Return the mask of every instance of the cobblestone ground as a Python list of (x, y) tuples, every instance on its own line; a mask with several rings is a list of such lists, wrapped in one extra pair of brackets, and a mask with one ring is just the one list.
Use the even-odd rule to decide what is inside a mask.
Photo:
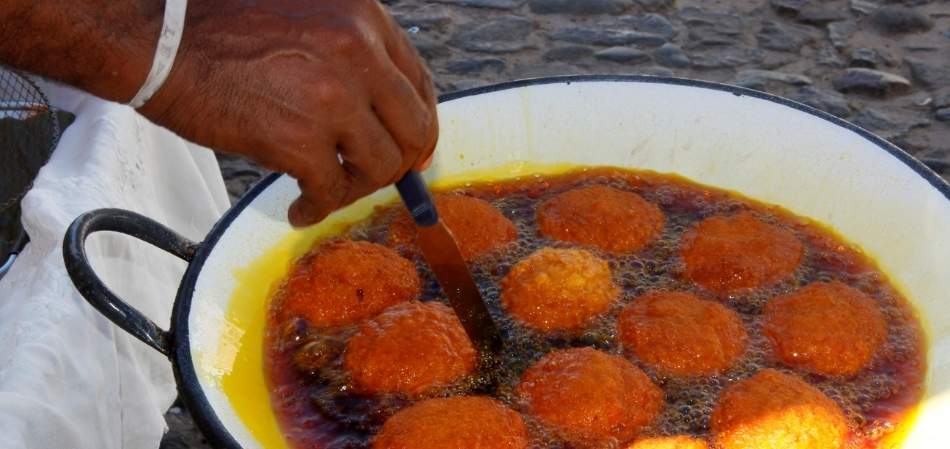
[[(430, 65), (439, 91), (443, 93), (519, 78), (571, 74), (646, 74), (684, 77), (736, 84), (781, 95), (849, 120), (897, 144), (950, 180), (950, 1), (798, 0), (416, 0), (390, 0), (385, 2)], [(171, 429), (162, 444), (163, 449), (206, 447), (185, 411), (176, 405), (167, 415)], [(221, 165), (230, 195), (235, 199), (264, 174), (263, 170), (238, 158), (220, 157)]]

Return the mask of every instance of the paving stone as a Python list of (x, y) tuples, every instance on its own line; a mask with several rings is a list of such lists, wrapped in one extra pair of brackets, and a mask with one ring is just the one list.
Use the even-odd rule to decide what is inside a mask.
[(634, 0), (634, 3), (642, 8), (647, 11), (658, 11), (668, 9), (675, 6), (676, 0)]
[(797, 19), (800, 22), (815, 25), (823, 25), (832, 22), (845, 20), (850, 17), (848, 13), (838, 7), (812, 4), (807, 6), (798, 12)]
[(573, 27), (554, 31), (549, 34), (550, 39), (557, 41), (564, 41), (581, 44), (603, 46), (615, 46), (635, 44), (636, 45), (653, 47), (661, 45), (667, 41), (663, 36), (655, 34), (622, 29), (593, 27)]
[(893, 34), (926, 31), (933, 27), (933, 22), (926, 16), (917, 10), (902, 6), (892, 5), (888, 5), (876, 9), (870, 16), (872, 22), (876, 28), (885, 33)]
[(815, 58), (816, 61), (819, 65), (834, 68), (842, 68), (846, 66), (845, 62), (838, 50), (834, 46), (829, 43), (823, 43), (819, 48)]
[(753, 69), (739, 71), (733, 80), (733, 84), (759, 90), (763, 90), (781, 84), (795, 86), (803, 86), (812, 84), (812, 80), (808, 77), (803, 75), (780, 72), (776, 71)]
[(747, 47), (716, 47), (700, 52), (693, 52), (690, 56), (692, 67), (699, 69), (714, 69), (735, 67), (761, 61), (764, 56), (764, 52), (760, 49)]
[(674, 44), (667, 43), (654, 50), (653, 57), (657, 64), (667, 67), (678, 68), (684, 68), (690, 66), (690, 59), (680, 47)]
[(942, 142), (934, 142), (931, 136), (934, 134), (930, 132), (934, 127), (920, 127), (912, 129), (902, 136), (895, 137), (891, 141), (897, 146), (922, 161), (926, 166), (930, 164), (919, 158), (922, 154), (931, 153), (927, 150), (933, 149)]
[(950, 107), (939, 109), (935, 111), (934, 116), (936, 120), (944, 122), (950, 121)]
[(853, 21), (847, 21), (843, 22), (836, 22), (828, 24), (828, 36), (833, 45), (837, 48), (842, 49), (847, 47), (851, 38), (857, 29), (857, 24)]
[(885, 48), (877, 48), (876, 50), (884, 66), (891, 67), (897, 67), (901, 66), (901, 60), (892, 52), (894, 51), (889, 49)]
[(763, 57), (757, 62), (755, 67), (765, 70), (776, 70), (800, 61), (798, 57), (789, 53), (784, 52), (766, 51), (762, 52)]
[(928, 92), (924, 91), (920, 91), (901, 99), (903, 101), (908, 101), (914, 106), (922, 108), (926, 108), (933, 103), (933, 98)]
[(943, 47), (932, 42), (911, 42), (899, 47), (903, 50), (909, 53), (915, 54), (937, 52)]
[(540, 14), (557, 14), (580, 15), (611, 14), (615, 14), (623, 11), (629, 7), (633, 3), (629, 0), (530, 0), (529, 5), (532, 12)]
[(637, 67), (634, 71), (635, 74), (644, 75), (666, 77), (671, 77), (675, 75), (673, 71), (667, 68), (663, 67), (651, 66), (645, 67)]
[(943, 175), (944, 180), (948, 179), (947, 175), (950, 171), (950, 160), (946, 159), (934, 159), (924, 158), (920, 160), (935, 172)]
[(679, 12), (678, 17), (688, 29), (688, 39), (691, 48), (711, 46), (719, 46), (736, 45), (741, 42), (743, 31), (743, 22), (741, 17), (737, 14), (722, 12), (714, 12), (694, 7), (686, 7)]
[(415, 11), (406, 11), (394, 13), (393, 16), (400, 25), (405, 28), (414, 27), (418, 27), (423, 30), (444, 30), (448, 25), (452, 23), (452, 17), (443, 9), (426, 9)]
[(483, 23), (474, 22), (460, 28), (458, 32), (453, 36), (450, 42), (454, 46), (471, 51), (491, 53), (503, 53), (521, 50), (528, 46), (526, 40), (533, 30), (535, 24), (531, 20), (514, 15), (497, 18)]
[(450, 61), (446, 64), (445, 69), (450, 73), (460, 75), (477, 75), (487, 70), (497, 73), (504, 71), (506, 64), (504, 60), (496, 58), (472, 58), (468, 59), (462, 59)]
[(931, 104), (933, 108), (941, 108), (950, 107), (950, 86), (948, 86), (935, 92), (933, 96), (933, 100)]
[(905, 111), (900, 111), (891, 109), (886, 112), (877, 108), (865, 107), (854, 118), (853, 122), (859, 126), (878, 135), (886, 139), (893, 139), (897, 137), (902, 136), (914, 128), (928, 126), (930, 125), (930, 120), (909, 114)]
[[(270, 171), (250, 162), (244, 158), (220, 153), (216, 155), (219, 167), (225, 180), (225, 186), (232, 204), (236, 202), (246, 191), (266, 175), (270, 174)], [(185, 416), (187, 419), (187, 412), (185, 412)]]
[(518, 8), (524, 4), (525, 0), (433, 0), (436, 2), (478, 8), (486, 8), (493, 9), (510, 10)]
[(950, 86), (950, 65), (945, 61), (941, 62), (914, 57), (905, 58), (905, 63), (909, 65), (913, 78), (926, 87), (937, 88), (937, 87)]
[(881, 6), (878, 2), (869, 0), (849, 0), (849, 6), (852, 11), (862, 14), (867, 15), (872, 13)]
[(895, 74), (872, 69), (860, 68), (849, 68), (833, 79), (833, 86), (837, 91), (845, 93), (862, 93), (883, 96), (898, 93), (903, 93), (909, 91), (911, 84), (907, 79)]
[(486, 81), (481, 79), (464, 79), (449, 83), (446, 87), (445, 92), (454, 92), (471, 89), (483, 86), (490, 83)]
[(780, 13), (797, 14), (810, 1), (806, 0), (770, 0), (769, 2), (770, 6)]
[(598, 59), (615, 62), (633, 64), (645, 62), (651, 59), (649, 54), (641, 50), (628, 47), (621, 47), (611, 47), (597, 52), (593, 55)]
[(798, 53), (804, 45), (808, 43), (814, 39), (808, 28), (798, 26), (789, 24), (783, 24), (773, 21), (766, 21), (762, 23), (762, 27), (757, 35), (759, 46), (766, 49)]
[[(934, 171), (939, 174), (945, 174), (950, 172), (950, 159), (942, 159), (920, 158), (920, 161)], [(943, 177), (946, 179), (946, 176)]]
[(928, 141), (921, 152), (915, 155), (916, 158), (933, 170), (938, 173), (950, 173), (950, 148), (943, 149), (939, 148), (933, 148), (931, 143)]
[(851, 114), (851, 109), (847, 100), (844, 96), (836, 92), (817, 88), (812, 86), (804, 86), (790, 96), (791, 99), (839, 117), (846, 118)]
[(542, 77), (568, 75), (581, 74), (585, 73), (582, 69), (578, 69), (575, 65), (557, 61), (552, 61), (545, 64), (529, 63), (522, 63), (514, 65), (509, 72), (510, 76), (515, 79), (522, 78)]
[(566, 61), (571, 62), (591, 57), (595, 53), (590, 47), (578, 46), (567, 46), (565, 47), (557, 47), (545, 52), (543, 58), (547, 61)]
[(881, 59), (876, 50), (869, 48), (857, 48), (851, 52), (849, 65), (852, 67), (871, 68), (875, 68), (880, 64)]
[(636, 31), (654, 34), (662, 36), (667, 39), (672, 38), (676, 33), (672, 24), (665, 16), (655, 13), (647, 13), (638, 15), (622, 16), (618, 18), (618, 23), (624, 26), (629, 27)]
[(450, 55), (450, 51), (441, 41), (434, 38), (427, 33), (410, 33), (409, 36), (411, 42), (423, 57), (427, 59), (435, 59), (447, 57)]
[(169, 427), (169, 431), (164, 435), (160, 444), (160, 449), (187, 449), (210, 448), (206, 440), (197, 428), (195, 423), (187, 410), (176, 401), (164, 416)]

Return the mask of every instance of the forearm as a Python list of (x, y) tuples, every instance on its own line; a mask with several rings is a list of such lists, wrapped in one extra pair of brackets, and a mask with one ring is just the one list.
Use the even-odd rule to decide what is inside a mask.
[(160, 30), (163, 12), (163, 2), (158, 0), (1, 0), (0, 5), (0, 63), (63, 82), (106, 99), (125, 102), (132, 98), (144, 81), (150, 68)]

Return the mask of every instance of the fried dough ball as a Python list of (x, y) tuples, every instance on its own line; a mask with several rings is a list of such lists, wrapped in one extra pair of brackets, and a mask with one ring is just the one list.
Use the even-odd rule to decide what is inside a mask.
[(537, 216), (540, 232), (544, 236), (558, 240), (593, 246), (609, 252), (618, 253), (638, 251), (659, 237), (665, 224), (665, 218), (658, 206), (645, 200), (637, 194), (602, 185), (594, 185), (564, 192), (546, 201), (538, 207)]
[(710, 425), (717, 447), (724, 449), (840, 449), (844, 447), (847, 430), (846, 418), (839, 406), (817, 389), (795, 376), (782, 373), (773, 369), (764, 369), (750, 378), (731, 385), (723, 391), (710, 418)]
[(636, 299), (621, 312), (618, 323), (618, 328), (623, 345), (645, 362), (667, 374), (678, 375), (707, 375), (719, 373), (729, 368), (744, 352), (748, 336), (738, 314), (718, 303), (702, 300), (691, 293), (663, 291), (650, 291)]
[[(517, 240), (518, 233), (514, 224), (488, 202), (481, 199), (463, 195), (442, 194), (435, 196), (434, 200), (440, 217), (456, 238), (462, 255), (467, 261), (503, 247)], [(399, 245), (415, 249), (417, 234), (416, 227), (407, 213), (401, 213), (390, 225), (387, 245), (392, 246)]]
[(621, 357), (604, 353), (590, 348), (574, 348), (550, 353), (528, 369), (523, 375), (517, 389), (519, 397), (527, 404), (527, 410), (546, 424), (555, 428), (567, 438), (573, 441), (599, 441), (613, 438), (622, 443), (630, 440), (645, 426), (651, 423), (660, 412), (663, 402), (663, 394), (639, 368)]
[(527, 429), (520, 415), (495, 400), (483, 397), (453, 397), (422, 401), (402, 410), (387, 420), (380, 431), (375, 437), (372, 444), (373, 449), (526, 449), (530, 443)]
[(708, 444), (703, 440), (698, 438), (682, 435), (677, 436), (655, 437), (637, 440), (626, 449), (709, 449)]
[(873, 300), (860, 291), (839, 282), (813, 283), (787, 295), (774, 298), (765, 306), (763, 332), (769, 339), (777, 355), (788, 365), (824, 375), (853, 375), (867, 365), (885, 339), (887, 330), (885, 321), (882, 314)]
[(608, 310), (611, 304), (618, 296), (620, 291), (612, 279), (612, 274), (607, 262), (584, 250), (543, 248), (517, 263), (502, 281), (501, 301), (508, 312), (525, 324), (543, 331), (578, 329), (589, 323), (592, 319)]
[(391, 393), (400, 393), (412, 396), (422, 395), (437, 387), (446, 385), (476, 371), (477, 353), (452, 309), (440, 303), (412, 301), (391, 307), (376, 317), (363, 323), (356, 334), (349, 341), (344, 352), (344, 368), (352, 377), (357, 391), (370, 394)]
[(305, 319), (311, 326), (326, 327), (352, 324), (375, 315), (389, 306), (416, 298), (421, 292), (421, 281), (414, 265), (390, 249), (380, 245), (364, 241), (334, 240), (323, 243), (295, 263), (281, 294), (279, 306), (280, 316), (285, 319), (299, 317)]
[(682, 256), (686, 266), (686, 277), (707, 289), (720, 294), (728, 294), (747, 289), (770, 285), (789, 277), (798, 267), (803, 255), (803, 246), (794, 234), (789, 231), (758, 220), (750, 212), (743, 212), (729, 217), (715, 216), (701, 222), (683, 237)]

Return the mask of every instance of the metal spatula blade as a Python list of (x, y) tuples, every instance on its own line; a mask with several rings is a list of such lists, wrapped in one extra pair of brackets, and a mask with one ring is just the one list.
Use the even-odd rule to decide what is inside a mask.
[(485, 355), (495, 353), (501, 349), (502, 341), (497, 327), (493, 321), (478, 288), (471, 275), (455, 239), (451, 232), (440, 219), (431, 196), (420, 175), (416, 171), (411, 171), (395, 184), (418, 229), (418, 244), (425, 259), (430, 267), (472, 342)]

